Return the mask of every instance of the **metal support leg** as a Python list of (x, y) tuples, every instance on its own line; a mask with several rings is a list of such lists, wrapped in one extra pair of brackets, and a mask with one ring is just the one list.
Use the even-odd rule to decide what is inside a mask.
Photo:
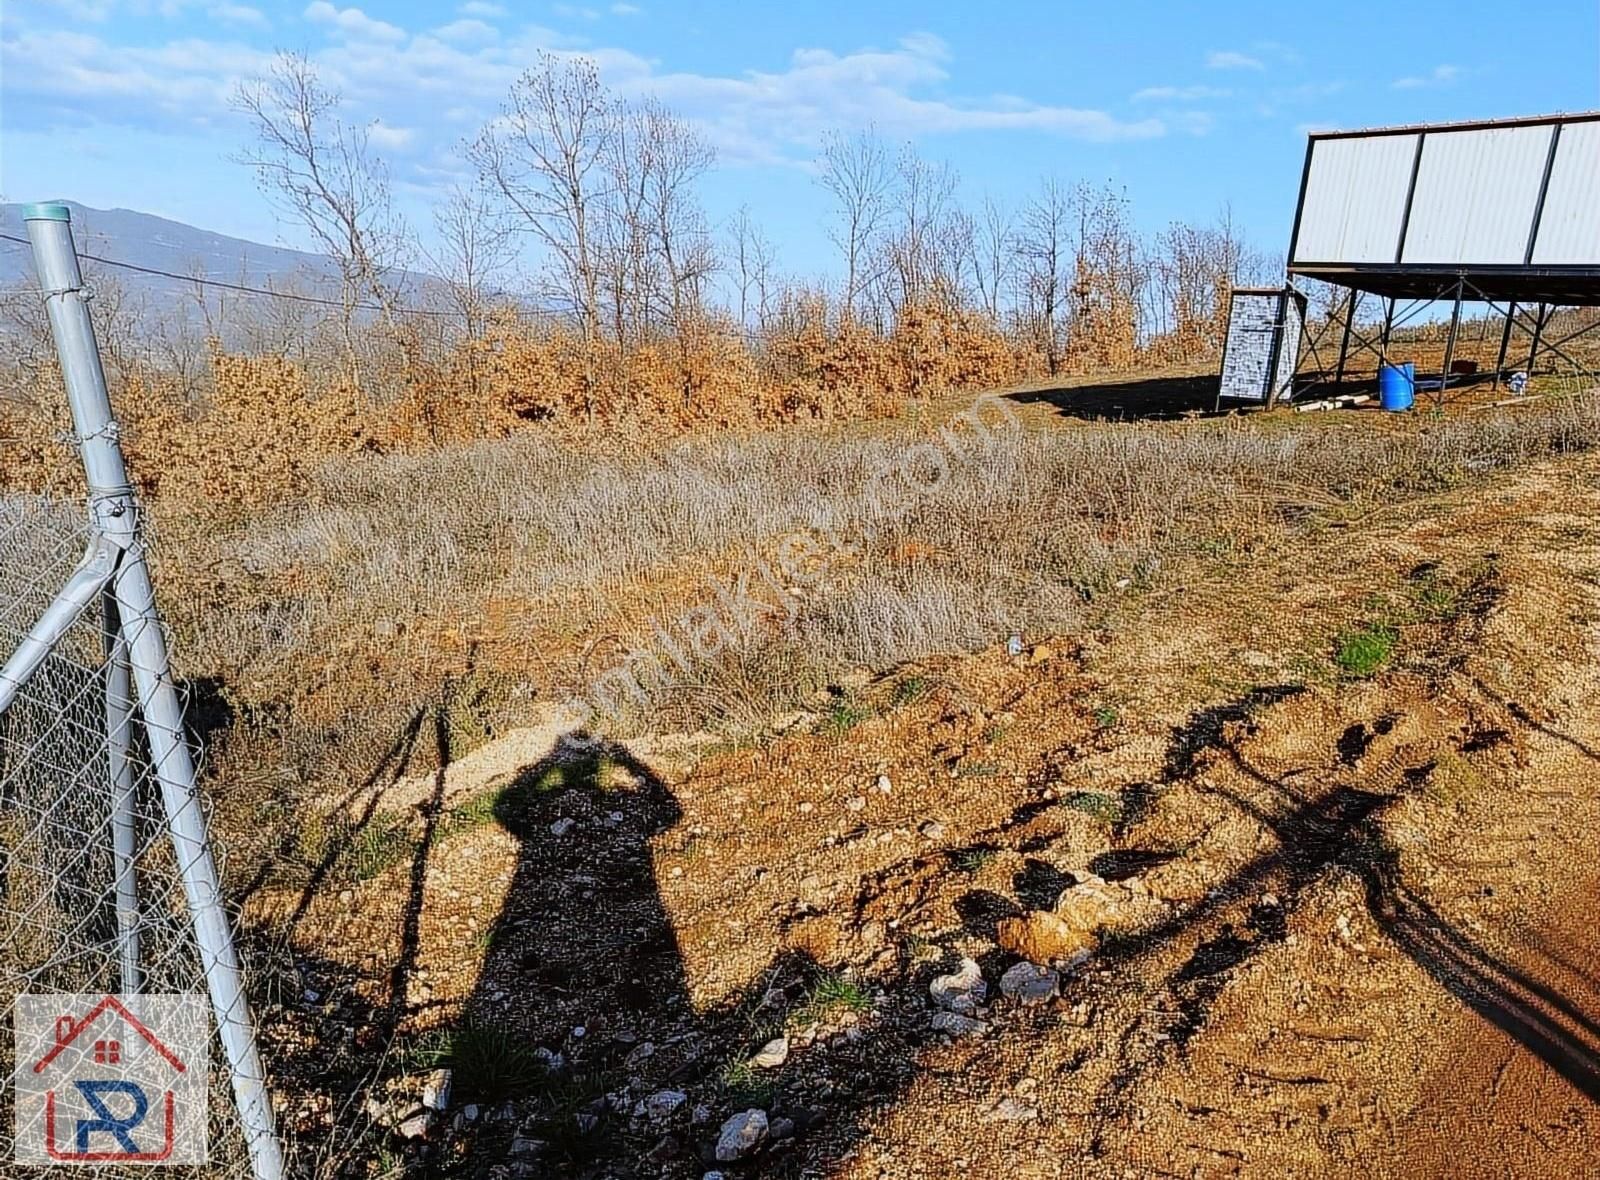
[(1450, 374), (1460, 322), (1463, 297), (1463, 286), (1458, 283), (1454, 297), (1452, 314), (1442, 366), (1436, 402), (1436, 406), (1442, 406)]
[(1385, 315), (1380, 339), (1379, 362), (1380, 368), (1387, 364), (1387, 350), (1392, 329), (1395, 309), (1395, 299), (1391, 297), (1386, 300)]
[(137, 840), (135, 777), (130, 758), (134, 706), (132, 696), (131, 671), (113, 590), (104, 592), (104, 631), (106, 662), (106, 731), (108, 736), (112, 831), (121, 991), (123, 997), (139, 995), (142, 990), (140, 963), (140, 921), (136, 858)]
[(119, 552), (117, 547), (102, 537), (96, 537), (65, 585), (0, 670), (0, 714), (5, 712), (22, 688), (43, 663), (72, 625), (95, 600), (111, 580)]
[(202, 966), (256, 1180), (282, 1180), (284, 1165), (233, 941), (197, 793), (195, 765), (184, 736), (181, 707), (168, 662), (167, 651), (139, 533), (137, 505), (121, 451), (70, 228), (70, 215), (65, 205), (27, 206), (24, 215), (80, 447), (95, 525), (102, 538), (122, 551), (113, 582), (122, 632)]
[(1498, 390), (1505, 366), (1505, 362), (1518, 305), (1513, 300), (1508, 307), (1497, 356), (1493, 388)]
[(1336, 370), (1335, 383), (1341, 383), (1343, 379), (1353, 321), (1360, 293), (1352, 289), (1346, 307), (1344, 327)]
[(1533, 376), (1536, 361), (1540, 346), (1542, 333), (1546, 323), (1547, 309), (1545, 303), (1539, 303), (1537, 310), (1530, 348), (1527, 366), (1527, 371), (1529, 378)]

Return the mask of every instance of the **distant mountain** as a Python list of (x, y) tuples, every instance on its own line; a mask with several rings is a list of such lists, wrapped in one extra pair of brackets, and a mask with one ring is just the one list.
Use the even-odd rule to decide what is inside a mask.
[[(323, 297), (338, 296), (338, 269), (326, 256), (226, 236), (162, 217), (126, 209), (99, 210), (68, 201), (78, 252), (173, 274)], [(134, 300), (139, 317), (159, 318), (198, 315), (194, 284), (188, 277), (175, 279), (86, 261), (85, 272), (113, 277)], [(29, 285), (35, 281), (29, 248), (0, 240), (0, 286)], [(439, 285), (431, 276), (406, 272), (398, 281), (416, 303)], [(0, 233), (26, 237), (19, 203), (0, 205)], [(212, 291), (212, 310), (223, 296), (232, 304), (265, 298), (236, 292)]]

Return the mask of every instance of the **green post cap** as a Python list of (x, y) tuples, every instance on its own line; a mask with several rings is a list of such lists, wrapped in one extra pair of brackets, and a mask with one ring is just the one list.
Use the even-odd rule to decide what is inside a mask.
[(23, 208), (22, 215), (24, 220), (45, 220), (70, 222), (70, 212), (68, 206), (63, 203), (50, 202), (46, 203), (27, 204)]

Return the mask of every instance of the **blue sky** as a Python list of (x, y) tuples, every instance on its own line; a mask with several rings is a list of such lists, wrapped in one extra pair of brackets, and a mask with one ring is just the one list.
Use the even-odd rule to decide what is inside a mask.
[(8, 201), (64, 196), (95, 206), (132, 207), (260, 241), (305, 244), (256, 192), (248, 172), (229, 159), (245, 133), (225, 102), (236, 80), (260, 69), (276, 47), (307, 51), (346, 96), (348, 116), (369, 121), (392, 167), (405, 212), (424, 227), (429, 199), (464, 174), (458, 143), (491, 116), (512, 77), (542, 48), (593, 55), (608, 83), (625, 96), (654, 93), (700, 125), (720, 153), (705, 199), (717, 219), (747, 201), (778, 246), (786, 270), (825, 275), (835, 268), (823, 226), (827, 207), (808, 170), (824, 132), (874, 124), (888, 140), (909, 141), (960, 170), (964, 194), (1020, 204), (1043, 175), (1112, 183), (1128, 192), (1140, 228), (1214, 218), (1225, 205), (1254, 244), (1274, 254), (1285, 249), (1307, 129), (1600, 108), (1600, 0), (1431, 4), (1348, 0), (1344, 4), (1115, 2), (761, 2), (743, 0), (404, 3), (370, 0), (275, 4), (230, 0), (5, 0), (0, 26), (0, 191)]

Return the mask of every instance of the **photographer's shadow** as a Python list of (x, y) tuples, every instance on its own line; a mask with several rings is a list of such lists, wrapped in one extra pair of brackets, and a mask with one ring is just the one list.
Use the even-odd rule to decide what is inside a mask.
[[(856, 1122), (813, 1104), (815, 1070), (866, 1060), (881, 1047), (866, 1026), (826, 1056), (801, 1054), (780, 1071), (751, 1068), (748, 1057), (813, 1000), (824, 973), (805, 954), (779, 954), (743, 996), (709, 1011), (695, 1010), (673, 922), (658, 891), (653, 843), (679, 823), (683, 811), (662, 778), (622, 746), (577, 733), (561, 739), (549, 755), (520, 773), (496, 800), (495, 819), (518, 840), (517, 866), (485, 951), (481, 975), (453, 1035), (458, 1103), (478, 1104), (483, 1113), (467, 1147), (471, 1174), (551, 1177), (662, 1175), (698, 1177), (715, 1164), (709, 1153), (724, 1118), (752, 1107), (767, 1111), (774, 1134), (739, 1170), (742, 1176), (824, 1175), (860, 1132)], [(898, 1095), (899, 1084), (875, 1088), (862, 1110)], [(891, 1057), (910, 1068), (909, 1053), (896, 1046)]]
[(677, 824), (682, 811), (662, 779), (618, 744), (590, 740), (580, 734), (564, 737), (545, 759), (523, 770), (495, 802), (494, 817), (518, 842), (517, 865), (501, 912), (490, 935), (477, 991), (468, 1007), (467, 1019), (503, 1021), (545, 1046), (565, 1046), (584, 1057), (574, 1040), (601, 1044), (605, 1028), (678, 1007), (685, 1002), (685, 981), (677, 941), (655, 885), (651, 841)]

